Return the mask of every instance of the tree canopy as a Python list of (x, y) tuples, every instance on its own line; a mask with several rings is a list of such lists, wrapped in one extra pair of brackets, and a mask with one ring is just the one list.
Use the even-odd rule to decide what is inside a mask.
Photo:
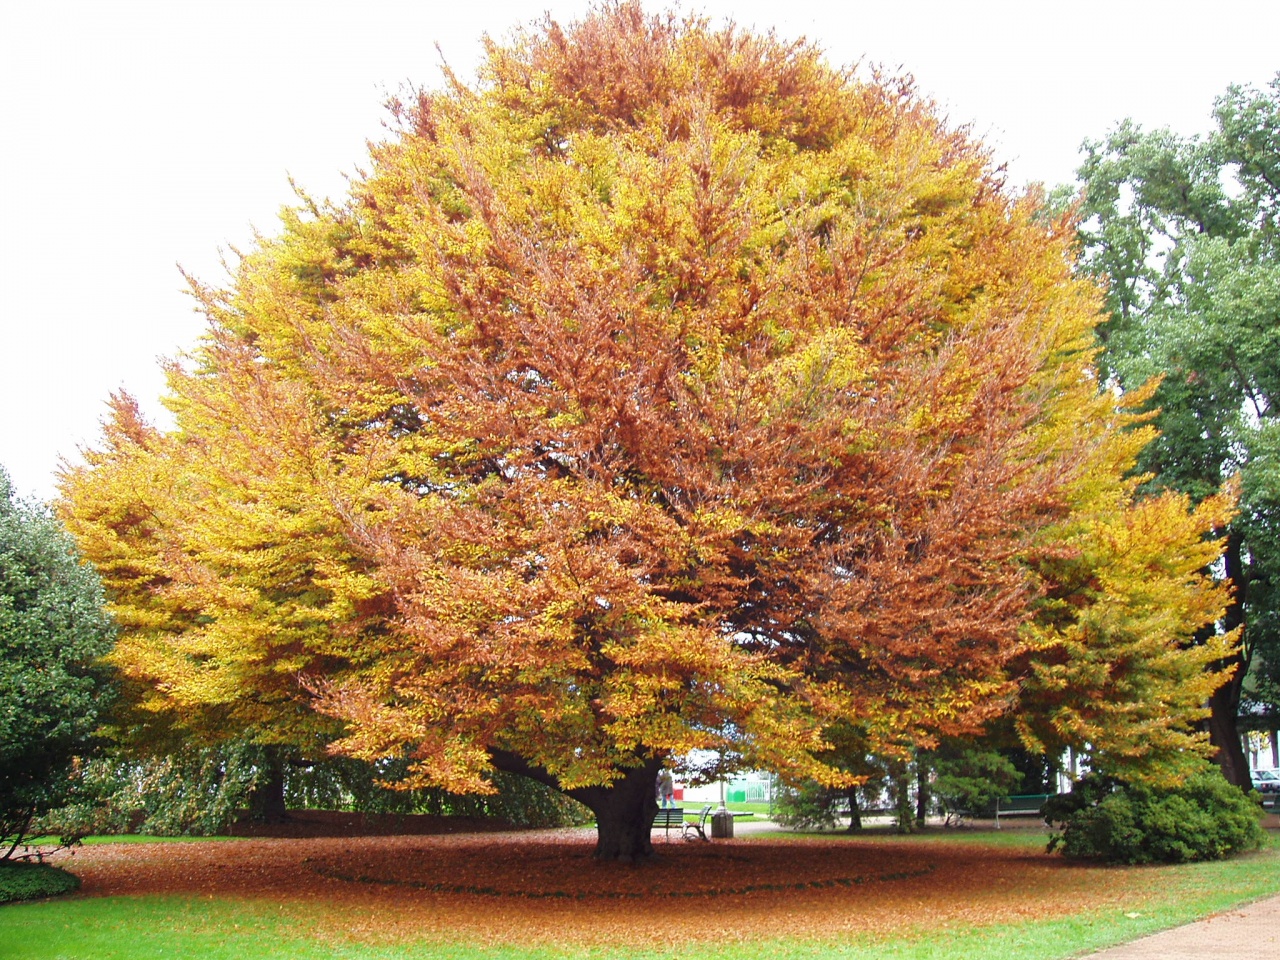
[(109, 701), (105, 672), (96, 660), (109, 650), (114, 630), (104, 610), (101, 586), (92, 568), (78, 560), (71, 539), (46, 510), (16, 498), (5, 470), (0, 467), (0, 859), (7, 859), (28, 832), (34, 818), (59, 804), (67, 792), (73, 760), (89, 754), (100, 715)]
[[(408, 757), (409, 781), (483, 792), (495, 767), (528, 774), (564, 789), (597, 812), (601, 857), (645, 853), (654, 777), (664, 757), (703, 748), (833, 784), (847, 776), (824, 759), (837, 736), (883, 751), (974, 730), (1016, 708), (1037, 663), (1041, 692), (1066, 686), (1076, 645), (1096, 649), (1093, 692), (1116, 692), (1113, 677), (1164, 676), (1148, 725), (1188, 747), (1186, 698), (1167, 679), (1204, 666), (1182, 642), (1223, 600), (1197, 573), (1215, 548), (1199, 546), (1220, 501), (1193, 515), (1176, 495), (1139, 507), (1124, 476), (1144, 435), (1097, 380), (1092, 335), (1100, 314), (1096, 286), (1073, 275), (1071, 224), (1046, 221), (1041, 198), (1009, 192), (981, 148), (904, 82), (832, 69), (815, 46), (609, 4), (566, 29), (550, 21), (489, 47), (479, 80), (394, 103), (400, 126), (340, 204), (305, 203), (243, 259), (228, 289), (194, 286), (211, 324), (199, 350), (169, 372), (173, 431), (145, 426), (129, 398), (117, 397), (104, 448), (64, 477), (64, 516), (107, 579), (123, 634), (112, 660), (132, 682), (141, 710), (195, 730), (260, 727), (265, 738), (334, 737), (330, 748), (363, 758)], [(1142, 578), (1181, 597), (1175, 614), (1134, 613), (1128, 637), (1165, 665), (1151, 670), (1113, 643), (1115, 616), (1079, 626), (1102, 597), (1127, 610), (1149, 599)], [(1068, 740), (1107, 726), (1087, 696), (1056, 698), (1037, 735)], [(1090, 545), (1113, 576), (1100, 584), (1077, 556)], [(1134, 563), (1122, 543), (1169, 548)]]
[(1128, 120), (1101, 141), (1088, 143), (1079, 176), (1084, 187), (1082, 242), (1084, 268), (1108, 281), (1110, 318), (1103, 326), (1105, 372), (1126, 390), (1160, 377), (1150, 402), (1160, 434), (1142, 453), (1138, 468), (1150, 474), (1149, 488), (1179, 490), (1197, 500), (1217, 494), (1228, 482), (1238, 482), (1242, 509), (1229, 526), (1224, 570), (1235, 591), (1226, 626), (1245, 625), (1240, 655), (1222, 664), (1233, 676), (1214, 696), (1213, 732), (1227, 777), (1246, 788), (1250, 782), (1235, 724), (1242, 691), (1251, 663), (1254, 699), (1275, 703), (1280, 656), (1276, 584), (1280, 581), (1275, 535), (1280, 518), (1276, 408), (1280, 383), (1280, 74), (1266, 90), (1231, 88), (1215, 104), (1216, 129), (1206, 136), (1182, 136), (1166, 130), (1147, 131)]

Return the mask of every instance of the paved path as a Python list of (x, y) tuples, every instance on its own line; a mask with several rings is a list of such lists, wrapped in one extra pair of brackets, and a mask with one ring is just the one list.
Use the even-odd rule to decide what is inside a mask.
[(1133, 942), (1088, 955), (1087, 960), (1238, 960), (1280, 960), (1280, 896), (1270, 898), (1219, 913), (1198, 922), (1164, 931)]

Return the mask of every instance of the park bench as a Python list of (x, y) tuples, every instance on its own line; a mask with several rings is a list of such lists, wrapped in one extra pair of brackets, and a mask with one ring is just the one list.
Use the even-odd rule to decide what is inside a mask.
[(672, 827), (678, 827), (683, 834), (685, 825), (683, 808), (677, 807), (673, 808), (660, 808), (655, 815), (652, 826), (656, 828), (663, 827), (665, 836), (669, 841), (669, 832)]
[(1011, 816), (1040, 815), (1041, 809), (1044, 803), (1055, 794), (1033, 794), (1031, 795), (1019, 795), (999, 798), (996, 803), (995, 812), (995, 827), (999, 829), (1001, 816)]
[(709, 841), (706, 831), (706, 824), (712, 812), (712, 806), (709, 804), (704, 806), (699, 813), (696, 821), (685, 824), (683, 836), (687, 840), (692, 840), (696, 837), (704, 841)]
[(660, 808), (655, 815), (653, 822), (653, 828), (663, 828), (665, 839), (669, 841), (669, 830), (674, 827), (679, 828), (681, 837), (686, 840), (701, 839), (705, 841), (710, 841), (705, 828), (713, 809), (711, 805), (705, 805), (699, 813), (696, 821), (685, 822), (685, 812), (683, 808)]

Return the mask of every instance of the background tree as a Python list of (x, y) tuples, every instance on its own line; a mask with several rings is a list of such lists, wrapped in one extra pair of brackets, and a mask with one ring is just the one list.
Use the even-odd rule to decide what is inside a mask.
[(1280, 491), (1276, 484), (1276, 404), (1280, 378), (1280, 96), (1280, 76), (1265, 91), (1232, 87), (1215, 105), (1216, 129), (1206, 137), (1182, 137), (1166, 130), (1147, 132), (1128, 120), (1102, 141), (1087, 143), (1079, 177), (1084, 188), (1082, 240), (1084, 268), (1108, 281), (1110, 318), (1100, 329), (1105, 344), (1104, 371), (1128, 391), (1155, 377), (1162, 378), (1150, 400), (1160, 436), (1141, 453), (1139, 469), (1150, 474), (1149, 488), (1181, 491), (1197, 502), (1216, 494), (1233, 475), (1241, 478), (1241, 512), (1222, 529), (1227, 538), (1223, 573), (1235, 591), (1223, 625), (1244, 627), (1241, 649), (1217, 663), (1230, 679), (1211, 695), (1209, 727), (1225, 776), (1243, 787), (1250, 782), (1237, 728), (1242, 689), (1252, 663), (1260, 691), (1273, 690), (1280, 663), (1280, 636), (1277, 632), (1275, 532)]
[(106, 672), (97, 661), (112, 643), (112, 625), (102, 609), (103, 598), (98, 578), (91, 567), (79, 561), (72, 541), (46, 510), (15, 498), (7, 473), (0, 469), (0, 859), (8, 859), (27, 835), (34, 818), (65, 800), (74, 761), (91, 753), (97, 720), (110, 701)]
[(988, 744), (951, 741), (943, 744), (929, 759), (935, 776), (931, 788), (947, 821), (967, 816), (984, 815), (994, 809), (999, 799), (1018, 792), (1016, 788), (1020, 776), (1012, 760)]
[[(1143, 417), (1115, 408), (1083, 427), (1093, 438), (1091, 467), (1079, 474), (1068, 495), (1073, 508), (1063, 520), (1042, 530), (1024, 557), (1040, 579), (1041, 589), (1024, 633), (1028, 649), (1016, 670), (1022, 678), (1018, 707), (1010, 715), (1015, 736), (1009, 738), (1037, 754), (1060, 757), (1070, 748), (1091, 767), (1123, 781), (1160, 783), (1178, 779), (1197, 767), (1207, 748), (1207, 735), (1192, 725), (1209, 714), (1207, 704), (1225, 679), (1222, 664), (1235, 657), (1238, 633), (1215, 630), (1231, 600), (1227, 587), (1205, 574), (1222, 554), (1222, 541), (1214, 536), (1235, 515), (1229, 496), (1209, 496), (1192, 510), (1189, 496), (1168, 491), (1144, 494), (1134, 464), (1153, 436)], [(1129, 394), (1126, 402), (1143, 405), (1150, 389)]]
[(261, 723), (264, 735), (290, 741), (332, 719), (345, 731), (331, 748), (367, 760), (407, 758), (406, 783), (487, 792), (494, 768), (525, 774), (569, 793), (596, 813), (599, 857), (648, 853), (654, 777), (666, 757), (699, 748), (835, 786), (854, 776), (827, 761), (837, 729), (884, 756), (979, 728), (1014, 707), (1039, 578), (1028, 557), (1042, 533), (1068, 516), (1078, 487), (1113, 460), (1103, 439), (1123, 419), (1091, 367), (1097, 292), (1071, 273), (1071, 230), (1043, 222), (1039, 197), (1011, 197), (981, 150), (903, 83), (857, 79), (827, 65), (815, 47), (645, 12), (631, 3), (605, 5), (568, 29), (550, 22), (489, 49), (477, 88), (461, 84), (396, 105), (400, 134), (377, 148), (346, 204), (286, 212), (283, 232), (245, 257), (230, 290), (197, 288), (212, 326), (196, 356), (169, 375), (177, 428), (161, 435), (118, 403), (103, 454), (65, 478), (65, 515), (107, 576), (125, 633), (116, 660), (152, 711), (188, 725)]

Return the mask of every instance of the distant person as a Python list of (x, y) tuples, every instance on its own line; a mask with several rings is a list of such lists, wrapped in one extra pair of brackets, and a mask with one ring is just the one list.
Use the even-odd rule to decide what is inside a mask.
[(663, 808), (674, 807), (674, 782), (670, 771), (664, 768), (658, 776), (656, 785), (659, 804)]

